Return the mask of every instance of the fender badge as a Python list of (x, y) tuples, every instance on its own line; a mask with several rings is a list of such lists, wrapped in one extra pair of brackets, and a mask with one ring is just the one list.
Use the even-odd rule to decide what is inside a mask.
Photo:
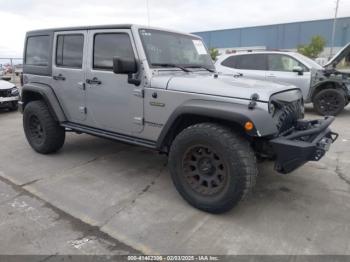
[(153, 106), (161, 107), (165, 107), (165, 103), (155, 102), (151, 101), (153, 102), (150, 102), (150, 105)]

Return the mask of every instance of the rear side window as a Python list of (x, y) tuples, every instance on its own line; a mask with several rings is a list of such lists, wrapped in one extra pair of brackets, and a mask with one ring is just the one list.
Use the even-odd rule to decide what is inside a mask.
[(221, 65), (232, 68), (237, 68), (236, 62), (237, 60), (237, 56), (231, 56), (227, 58), (221, 63)]
[(93, 68), (96, 69), (111, 70), (113, 66), (113, 57), (117, 57), (130, 60), (134, 59), (134, 55), (131, 42), (128, 34), (120, 33), (105, 33), (101, 34), (96, 34), (94, 38), (93, 64)]
[(72, 34), (68, 35), (58, 35), (57, 39), (56, 56), (56, 66), (75, 68), (82, 68), (83, 55), (84, 41), (84, 36), (81, 34)]
[(42, 66), (48, 66), (49, 62), (50, 43), (49, 36), (47, 35), (43, 35), (41, 36), (31, 36), (27, 38), (26, 50), (25, 55), (25, 64), (27, 65)]
[(232, 68), (238, 69), (253, 70), (267, 70), (266, 54), (249, 54), (247, 55), (237, 55), (229, 57), (222, 62), (222, 65), (225, 66)]
[(245, 55), (237, 56), (237, 58), (236, 65), (238, 69), (255, 70), (267, 70), (267, 68), (266, 55), (262, 54), (252, 54), (250, 55)]

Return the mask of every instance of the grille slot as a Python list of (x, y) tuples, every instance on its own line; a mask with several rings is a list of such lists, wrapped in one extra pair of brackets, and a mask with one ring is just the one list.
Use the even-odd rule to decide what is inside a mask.
[(6, 89), (8, 90), (0, 90), (0, 97), (10, 97), (11, 95), (11, 89)]

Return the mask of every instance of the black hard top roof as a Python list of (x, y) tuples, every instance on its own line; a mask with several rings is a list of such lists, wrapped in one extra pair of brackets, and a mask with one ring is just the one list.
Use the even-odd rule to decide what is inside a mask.
[(34, 30), (27, 32), (27, 35), (46, 34), (58, 31), (69, 31), (84, 30), (103, 29), (131, 29), (132, 25), (133, 24), (118, 24), (116, 25), (102, 25), (86, 26), (68, 27), (56, 28), (44, 29)]

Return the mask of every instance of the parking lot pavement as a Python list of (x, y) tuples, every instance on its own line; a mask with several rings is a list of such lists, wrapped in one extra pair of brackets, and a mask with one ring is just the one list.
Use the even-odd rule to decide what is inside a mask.
[[(34, 153), (25, 141), (21, 124), (21, 115), (17, 113), (0, 112), (1, 133), (0, 140), (0, 175), (4, 181), (8, 181), (15, 184), (53, 206), (122, 242), (146, 254), (338, 254), (350, 254), (350, 108), (348, 107), (337, 119), (332, 128), (340, 133), (340, 137), (326, 157), (319, 162), (309, 163), (293, 173), (286, 176), (275, 174), (272, 163), (263, 163), (259, 165), (260, 174), (253, 194), (229, 213), (222, 215), (211, 215), (197, 210), (188, 205), (179, 195), (172, 184), (166, 165), (166, 157), (145, 149), (84, 135), (68, 134), (64, 148), (57, 154), (45, 156)], [(309, 111), (308, 117), (318, 117)]]
[(93, 254), (96, 255), (125, 255), (137, 253), (137, 251), (115, 240), (104, 233), (100, 232), (97, 228), (87, 225), (34, 196), (19, 186), (15, 185), (10, 182), (0, 178), (0, 230), (1, 234), (0, 243), (0, 253), (2, 256), (0, 260), (5, 259), (4, 255), (28, 255), (33, 254), (42, 256), (40, 260), (46, 261), (58, 255), (72, 254), (79, 255)]

